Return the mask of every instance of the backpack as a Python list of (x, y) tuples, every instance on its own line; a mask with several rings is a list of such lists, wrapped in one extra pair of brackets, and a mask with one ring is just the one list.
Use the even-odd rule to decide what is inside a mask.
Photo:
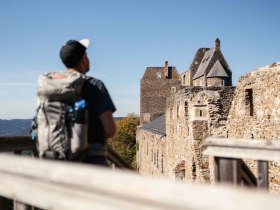
[(88, 146), (88, 141), (87, 137), (88, 131), (88, 115), (87, 104), (82, 98), (82, 88), (86, 78), (83, 74), (75, 71), (65, 71), (61, 72), (52, 72), (39, 76), (38, 82), (37, 99), (37, 109), (33, 124), (32, 138), (38, 142), (36, 143), (40, 158), (67, 160), (74, 160), (82, 157)]

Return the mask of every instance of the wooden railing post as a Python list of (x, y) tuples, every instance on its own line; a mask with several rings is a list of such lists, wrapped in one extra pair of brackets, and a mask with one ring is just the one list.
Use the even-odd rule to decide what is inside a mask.
[(14, 201), (14, 210), (33, 210), (33, 208), (32, 207), (28, 205), (18, 201)]
[(216, 180), (225, 183), (231, 183), (235, 185), (239, 185), (241, 182), (241, 160), (239, 159), (223, 158), (219, 157), (215, 157), (216, 173)]
[(269, 182), (268, 179), (268, 161), (260, 161), (259, 159), (258, 164), (258, 170), (257, 187), (259, 188), (268, 189)]
[(5, 198), (0, 196), (0, 209), (3, 210), (8, 210), (9, 202), (9, 200)]

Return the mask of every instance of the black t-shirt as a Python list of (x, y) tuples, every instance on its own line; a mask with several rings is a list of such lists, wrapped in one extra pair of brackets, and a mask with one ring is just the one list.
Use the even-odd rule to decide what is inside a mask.
[(100, 115), (105, 112), (111, 110), (113, 114), (116, 110), (116, 109), (110, 96), (103, 82), (97, 79), (88, 76), (83, 87), (83, 96), (88, 104), (89, 116), (88, 139), (90, 144), (95, 143), (101, 144), (105, 144), (104, 132), (103, 127), (99, 118)]

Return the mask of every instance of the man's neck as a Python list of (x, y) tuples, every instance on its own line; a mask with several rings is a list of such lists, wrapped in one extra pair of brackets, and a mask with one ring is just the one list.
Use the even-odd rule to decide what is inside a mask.
[(80, 69), (76, 68), (67, 68), (67, 71), (74, 71), (78, 72), (82, 74), (84, 74)]

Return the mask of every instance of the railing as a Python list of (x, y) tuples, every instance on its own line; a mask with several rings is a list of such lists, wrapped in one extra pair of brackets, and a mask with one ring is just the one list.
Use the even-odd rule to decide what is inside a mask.
[[(217, 138), (208, 138), (205, 142), (203, 146), (205, 149), (203, 152), (204, 155), (209, 155), (214, 157), (215, 165), (215, 180), (219, 182), (225, 182), (232, 183), (238, 185), (242, 184), (249, 186), (255, 186), (259, 188), (268, 189), (268, 161), (280, 161), (280, 142), (276, 140), (265, 140), (239, 139)], [(258, 174), (256, 178), (254, 175), (243, 161), (242, 159), (251, 159), (257, 161), (257, 170)]]
[[(265, 192), (219, 186), (200, 185), (188, 183), (184, 183), (167, 180), (155, 179), (140, 176), (136, 173), (120, 171), (114, 171), (84, 164), (44, 160), (19, 156), (1, 154), (0, 159), (0, 196), (18, 201), (18, 206), (22, 209), (29, 210), (31, 205), (41, 209), (62, 210), (116, 210), (133, 209), (165, 210), (169, 209), (184, 210), (257, 210), (269, 209), (270, 210), (279, 209), (280, 201), (278, 197), (272, 196)], [(0, 199), (1, 210), (6, 210), (4, 203), (4, 199)]]
[[(0, 136), (0, 152), (13, 152), (17, 154), (19, 154), (23, 151), (32, 151), (34, 155), (34, 156), (38, 156), (36, 148), (36, 144), (34, 140), (33, 142), (30, 136), (13, 136), (7, 137), (2, 136), (1, 138)], [(108, 147), (108, 153), (107, 157), (109, 161), (111, 161), (113, 165), (119, 168), (125, 169), (129, 169), (134, 170), (132, 166), (126, 161), (115, 151), (110, 147)]]

